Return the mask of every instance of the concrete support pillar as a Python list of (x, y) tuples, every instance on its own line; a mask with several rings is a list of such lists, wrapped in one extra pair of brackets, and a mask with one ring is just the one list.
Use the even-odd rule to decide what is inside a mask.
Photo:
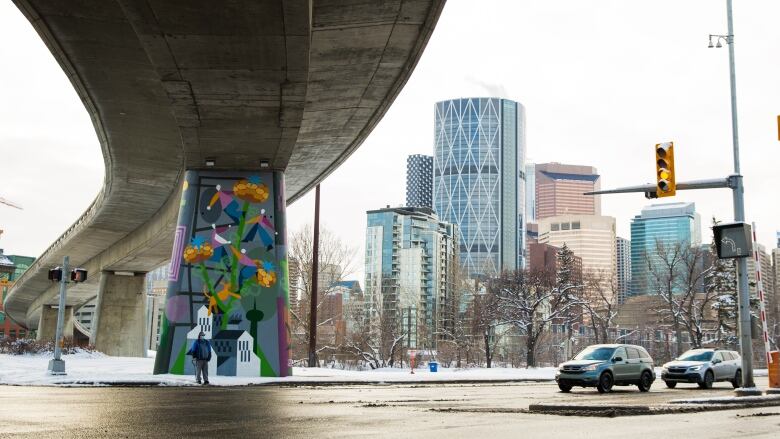
[[(56, 336), (58, 310), (56, 306), (43, 305), (38, 326), (36, 339), (42, 341), (54, 340)], [(63, 338), (72, 338), (74, 329), (73, 319), (74, 315), (72, 306), (66, 306), (64, 314), (65, 321), (63, 328)]]
[(146, 305), (145, 278), (144, 274), (128, 275), (118, 275), (111, 272), (101, 272), (97, 301), (90, 340), (97, 350), (108, 355), (117, 356), (142, 357), (146, 354), (144, 344), (145, 316)]
[(188, 170), (186, 174), (171, 260), (171, 269), (159, 346), (155, 362), (155, 373), (192, 374), (191, 358), (185, 353), (201, 331), (214, 347), (211, 368), (219, 375), (258, 376), (290, 376), (290, 339), (285, 199), (283, 173), (276, 171), (202, 171)]

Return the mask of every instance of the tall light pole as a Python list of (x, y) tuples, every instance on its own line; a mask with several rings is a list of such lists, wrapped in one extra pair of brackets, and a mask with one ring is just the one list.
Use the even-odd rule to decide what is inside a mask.
[[(740, 166), (737, 106), (736, 95), (735, 62), (734, 39), (732, 5), (732, 0), (726, 0), (728, 31), (728, 35), (710, 35), (709, 48), (713, 47), (713, 37), (717, 42), (716, 47), (721, 47), (721, 40), (725, 41), (728, 47), (729, 57), (732, 135), (734, 174), (734, 184), (732, 188), (733, 198), (734, 218), (736, 222), (745, 222), (744, 195), (744, 189)], [(750, 303), (747, 267), (747, 258), (737, 258), (738, 326), (742, 362), (743, 388), (755, 388), (755, 383), (753, 377), (751, 323)]]

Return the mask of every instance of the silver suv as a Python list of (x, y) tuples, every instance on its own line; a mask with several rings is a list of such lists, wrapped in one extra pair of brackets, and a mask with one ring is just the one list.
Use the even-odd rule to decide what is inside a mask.
[(710, 389), (715, 381), (730, 381), (734, 388), (740, 387), (742, 383), (741, 358), (737, 352), (717, 349), (694, 349), (686, 352), (676, 359), (663, 365), (661, 377), (669, 388), (674, 388), (678, 382), (689, 383), (697, 383), (701, 388)]

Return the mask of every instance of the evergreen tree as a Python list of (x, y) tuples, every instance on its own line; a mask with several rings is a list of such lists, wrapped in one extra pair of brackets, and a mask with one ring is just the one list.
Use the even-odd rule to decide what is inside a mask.
[[(714, 241), (711, 246), (712, 260), (711, 269), (705, 278), (706, 291), (714, 296), (712, 307), (716, 314), (718, 323), (717, 332), (717, 339), (719, 343), (725, 343), (731, 346), (736, 346), (737, 342), (736, 334), (738, 315), (737, 278), (735, 259), (721, 259), (717, 257), (717, 250)], [(719, 223), (714, 217), (713, 219), (713, 227)]]

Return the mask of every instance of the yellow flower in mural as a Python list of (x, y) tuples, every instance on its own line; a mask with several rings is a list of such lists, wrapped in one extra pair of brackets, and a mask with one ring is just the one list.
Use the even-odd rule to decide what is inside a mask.
[(261, 182), (261, 179), (257, 176), (253, 176), (246, 179), (240, 180), (234, 184), (233, 189), (235, 196), (245, 201), (256, 203), (260, 203), (264, 202), (269, 198), (270, 192), (268, 186)]
[(190, 264), (202, 262), (212, 257), (214, 253), (214, 250), (211, 244), (207, 242), (201, 237), (194, 237), (184, 250), (183, 255), (184, 261)]
[(257, 275), (257, 279), (259, 284), (264, 287), (269, 288), (275, 284), (277, 280), (277, 276), (272, 263), (268, 262), (264, 262), (262, 266), (258, 267)]

